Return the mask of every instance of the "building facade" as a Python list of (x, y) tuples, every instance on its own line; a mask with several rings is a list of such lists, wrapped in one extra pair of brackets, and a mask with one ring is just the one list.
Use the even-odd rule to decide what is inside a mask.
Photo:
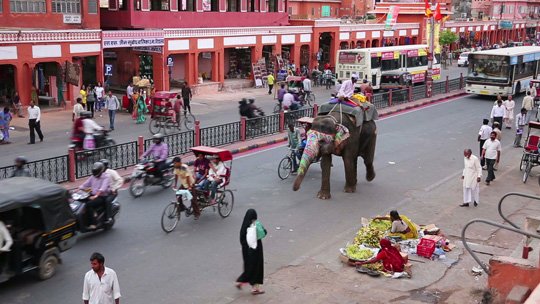
[(17, 91), (24, 105), (29, 103), (33, 92), (39, 97), (39, 102), (50, 104), (60, 104), (77, 96), (81, 85), (86, 82), (95, 82), (102, 74), (101, 35), (98, 2), (94, 0), (14, 0), (12, 1), (0, 1), (0, 94), (3, 98), (10, 97)]

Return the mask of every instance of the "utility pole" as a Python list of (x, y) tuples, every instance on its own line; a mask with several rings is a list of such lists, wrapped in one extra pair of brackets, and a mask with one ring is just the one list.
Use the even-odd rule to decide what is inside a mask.
[[(430, 34), (428, 44), (429, 48), (428, 53), (428, 65), (426, 79), (426, 90), (427, 98), (431, 98), (432, 96), (433, 78), (433, 68), (434, 50), (434, 46), (435, 38), (434, 40), (435, 28), (435, 23), (434, 14), (432, 14), (429, 18), (430, 30)], [(432, 13), (433, 11), (433, 5), (432, 7)]]

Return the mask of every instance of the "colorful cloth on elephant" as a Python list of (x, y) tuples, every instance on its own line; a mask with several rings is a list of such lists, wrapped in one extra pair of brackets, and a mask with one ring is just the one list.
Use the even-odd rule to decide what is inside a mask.
[[(378, 119), (378, 113), (374, 105), (368, 102), (364, 102), (361, 107), (357, 106), (356, 107), (346, 106), (339, 106), (339, 103), (336, 107), (336, 103), (327, 103), (320, 105), (318, 115), (326, 115), (331, 112), (335, 113), (341, 111), (341, 113), (351, 115), (355, 117), (355, 125), (358, 127), (362, 125), (364, 121), (365, 122)], [(343, 105), (345, 103), (340, 103)]]
[(336, 127), (336, 133), (334, 143), (335, 147), (339, 152), (340, 148), (340, 144), (341, 145), (350, 137), (350, 133), (348, 129), (348, 128), (341, 124), (337, 124)]
[(317, 156), (319, 153), (319, 149), (320, 145), (319, 142), (333, 142), (333, 135), (327, 134), (312, 130), (309, 130), (306, 135), (307, 139), (306, 140), (306, 146), (303, 152), (302, 157), (300, 162), (300, 166), (298, 170), (298, 174), (301, 175), (305, 174), (305, 171), (311, 163)]
[(358, 104), (355, 103), (349, 100), (345, 100), (341, 101), (337, 98), (334, 98), (330, 99), (329, 103), (334, 105), (341, 102), (341, 104), (350, 107), (358, 107)]

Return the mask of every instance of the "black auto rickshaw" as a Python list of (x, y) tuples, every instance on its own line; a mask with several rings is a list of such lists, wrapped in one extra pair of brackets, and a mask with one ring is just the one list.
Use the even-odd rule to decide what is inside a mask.
[(10, 252), (0, 252), (0, 282), (6, 281), (11, 277), (31, 271), (37, 271), (38, 277), (43, 280), (50, 278), (55, 274), (57, 265), (61, 262), (60, 253), (72, 247), (76, 240), (75, 235), (76, 223), (69, 204), (69, 192), (61, 186), (44, 180), (27, 177), (18, 177), (0, 180), (0, 219), (7, 227), (13, 241)]

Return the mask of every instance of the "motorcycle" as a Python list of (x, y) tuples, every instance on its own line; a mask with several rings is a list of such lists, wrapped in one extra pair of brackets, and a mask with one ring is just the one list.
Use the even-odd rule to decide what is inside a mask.
[[(76, 219), (77, 225), (77, 230), (82, 233), (94, 231), (101, 229), (108, 230), (114, 226), (117, 216), (120, 210), (120, 204), (117, 197), (115, 197), (111, 203), (111, 216), (112, 220), (108, 223), (106, 223), (105, 212), (105, 207), (100, 207), (93, 211), (93, 214), (89, 214), (89, 209), (87, 205), (90, 197), (90, 193), (83, 191), (76, 191), (71, 194), (70, 207)], [(96, 228), (90, 227), (90, 226), (92, 222), (97, 223)]]
[[(109, 136), (110, 130), (101, 130), (95, 132), (93, 136), (95, 141), (95, 149), (110, 147), (106, 149), (102, 149), (104, 156), (109, 157), (112, 155), (116, 154), (116, 142)], [(91, 150), (83, 150), (83, 139), (76, 137), (71, 137), (71, 143), (68, 147), (76, 150), (74, 151), (84, 151), (87, 156), (90, 156), (97, 151)]]
[(147, 186), (161, 186), (165, 189), (171, 187), (174, 181), (173, 166), (171, 160), (166, 160), (166, 164), (160, 177), (156, 175), (158, 169), (155, 166), (153, 161), (143, 160), (142, 162), (136, 165), (131, 177), (129, 189), (130, 194), (135, 198), (139, 197), (143, 195), (145, 191)]

